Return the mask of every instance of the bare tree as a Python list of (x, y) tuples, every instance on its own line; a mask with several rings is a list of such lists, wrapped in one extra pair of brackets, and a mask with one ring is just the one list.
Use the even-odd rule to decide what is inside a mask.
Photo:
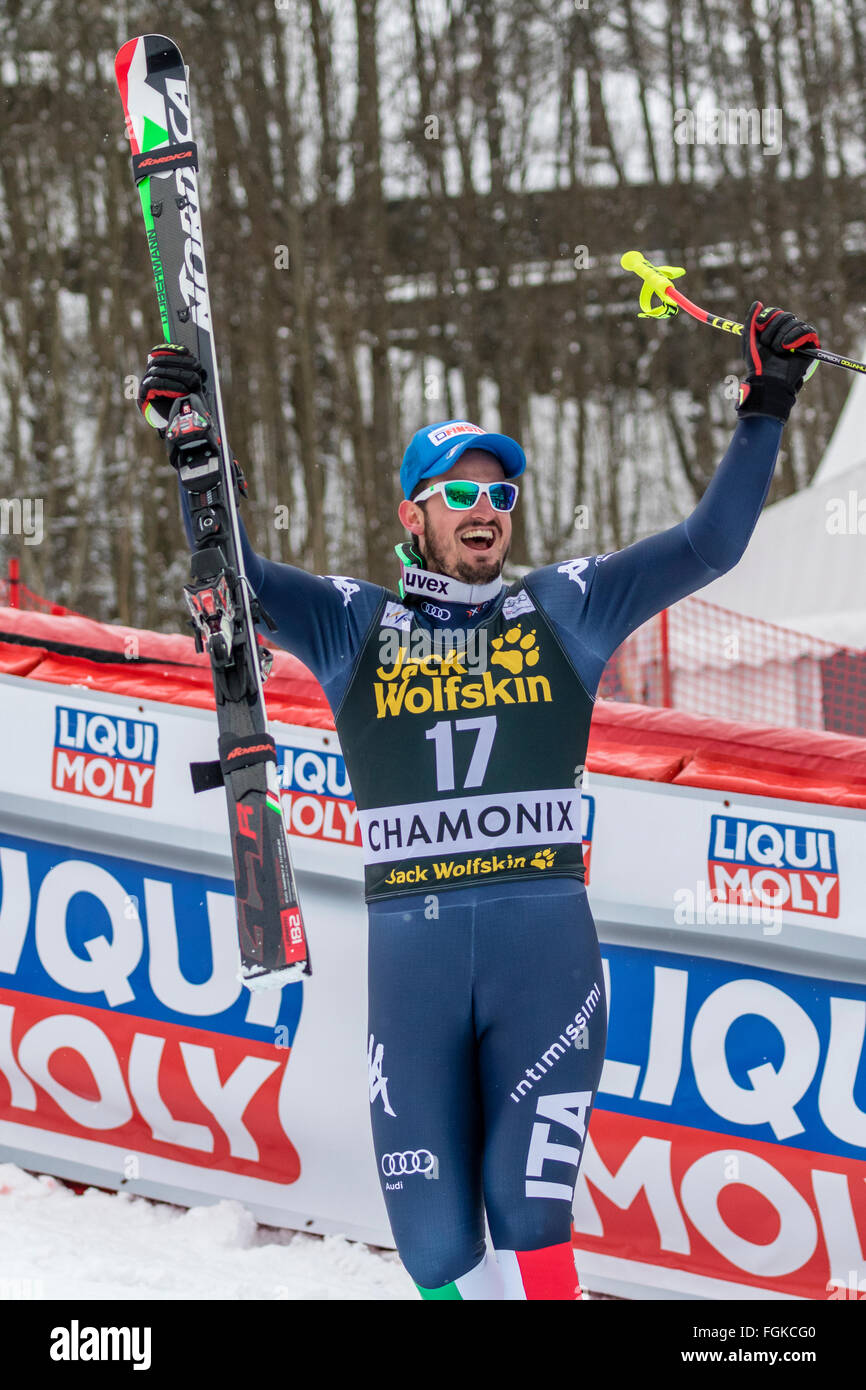
[[(866, 7), (857, 0), (662, 0), (650, 9), (628, 0), (590, 11), (545, 0), (254, 0), (240, 8), (192, 0), (171, 25), (191, 64), (203, 165), (204, 218), (231, 444), (253, 483), (245, 520), (263, 553), (312, 568), (349, 570), (390, 583), (397, 466), (410, 433), (429, 419), (462, 415), (516, 436), (531, 452), (512, 556), (522, 565), (628, 542), (702, 494), (733, 427), (731, 384), (742, 369), (737, 342), (688, 321), (659, 324), (636, 319), (636, 285), (618, 270), (619, 254), (633, 245), (690, 271), (686, 289), (718, 312), (739, 318), (755, 297), (811, 316), (828, 345), (853, 352), (864, 331), (863, 170), (866, 159)], [(158, 322), (111, 66), (119, 41), (154, 24), (142, 0), (125, 4), (123, 24), (96, 3), (7, 3), (5, 14), (0, 161), (0, 484), (7, 494), (43, 498), (48, 532), (42, 547), (0, 535), (0, 557), (20, 546), (26, 583), (77, 609), (130, 622), (176, 627), (186, 560), (174, 479), (131, 399)], [(787, 430), (772, 496), (789, 494), (813, 474), (850, 382), (824, 367), (807, 386)], [(683, 138), (676, 125), (714, 109), (753, 117), (774, 108), (783, 117), (777, 153), (749, 138)], [(575, 507), (589, 507), (589, 526), (575, 529)]]

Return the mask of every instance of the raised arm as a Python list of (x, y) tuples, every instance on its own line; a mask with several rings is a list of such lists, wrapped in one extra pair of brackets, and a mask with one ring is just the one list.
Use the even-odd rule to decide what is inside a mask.
[(677, 525), (614, 553), (549, 566), (528, 576), (527, 587), (536, 594), (589, 685), (595, 689), (604, 664), (628, 634), (658, 612), (730, 570), (742, 557), (764, 504), (771, 481), (783, 427), (811, 362), (793, 347), (819, 346), (816, 331), (791, 315), (755, 302), (746, 317), (743, 347), (749, 373), (741, 387), (737, 426), (727, 451), (704, 494), (690, 516)]
[(766, 418), (739, 422), (730, 445), (702, 499), (687, 520), (614, 553), (545, 567), (528, 576), (527, 587), (536, 595), (572, 653), (577, 648), (595, 657), (601, 668), (627, 635), (659, 611), (712, 581), (737, 563), (746, 549), (770, 485), (781, 436), (781, 423)]
[[(300, 659), (321, 683), (333, 708), (338, 705), (354, 659), (385, 592), (378, 586), (343, 576), (318, 576), (289, 565), (266, 560), (255, 552), (239, 517), (244, 566), (249, 583), (276, 626), (270, 639)], [(139, 392), (139, 404), (146, 420), (164, 436), (172, 404), (180, 398), (201, 393), (204, 383), (201, 364), (186, 350), (172, 344), (162, 344), (152, 350)], [(194, 545), (187, 490), (180, 486), (181, 512), (190, 547)]]
[(319, 576), (290, 565), (265, 559), (254, 552), (241, 522), (241, 536), (246, 572), (253, 590), (276, 625), (271, 640), (300, 659), (323, 685), (333, 709), (338, 706), (353, 663), (382, 599), (384, 589), (365, 581), (342, 576)]

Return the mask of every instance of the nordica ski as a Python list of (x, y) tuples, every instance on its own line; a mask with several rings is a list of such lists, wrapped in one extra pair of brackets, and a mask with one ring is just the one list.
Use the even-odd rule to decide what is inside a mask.
[(311, 973), (278, 787), (275, 742), (268, 732), (262, 687), (271, 656), (257, 645), (254, 622), (269, 619), (251, 592), (244, 570), (238, 519), (238, 495), (246, 490), (226, 439), (214, 341), (200, 215), (197, 148), (193, 138), (187, 70), (176, 44), (162, 35), (146, 35), (128, 41), (118, 52), (115, 68), (132, 150), (133, 174), (139, 190), (165, 340), (190, 348), (206, 370), (207, 400), (192, 395), (175, 403), (165, 435), (171, 458), (189, 500), (195, 547), (191, 559), (191, 580), (185, 591), (198, 648), (210, 656), (219, 727), (219, 760), (191, 766), (195, 792), (225, 785), (232, 843), (242, 982), (250, 988), (277, 986)]

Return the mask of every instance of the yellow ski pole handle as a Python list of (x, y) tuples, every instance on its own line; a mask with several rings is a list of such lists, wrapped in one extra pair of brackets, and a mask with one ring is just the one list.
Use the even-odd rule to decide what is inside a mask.
[[(641, 317), (662, 318), (675, 316), (680, 308), (700, 322), (736, 336), (743, 336), (744, 324), (713, 314), (694, 303), (672, 284), (673, 280), (686, 273), (684, 268), (653, 265), (640, 252), (632, 250), (623, 254), (620, 262), (623, 268), (637, 274), (643, 282), (640, 294)], [(831, 365), (866, 374), (866, 364), (822, 349), (797, 349), (802, 355)], [(657, 305), (653, 303), (654, 296), (660, 301)]]
[[(743, 324), (713, 315), (688, 299), (671, 282), (686, 273), (683, 267), (657, 266), (650, 262), (639, 251), (628, 251), (621, 258), (621, 265), (639, 276), (643, 282), (640, 293), (641, 317), (661, 318), (675, 316), (680, 307), (700, 321), (738, 336), (742, 336)], [(653, 296), (657, 296), (661, 303), (653, 305)]]
[[(637, 274), (643, 281), (640, 294), (641, 317), (663, 318), (675, 316), (678, 311), (678, 305), (673, 294), (673, 279), (685, 274), (685, 268), (666, 266), (657, 266), (650, 262), (639, 251), (628, 251), (621, 258), (621, 266)], [(660, 304), (653, 305), (653, 296), (659, 298)]]

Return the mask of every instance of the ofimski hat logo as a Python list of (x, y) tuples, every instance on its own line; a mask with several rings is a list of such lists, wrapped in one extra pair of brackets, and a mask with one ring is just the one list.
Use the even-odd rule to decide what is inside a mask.
[(470, 422), (458, 421), (441, 426), (428, 433), (427, 437), (431, 444), (437, 446), (449, 439), (468, 434), (484, 434), (485, 432), (482, 428)]

